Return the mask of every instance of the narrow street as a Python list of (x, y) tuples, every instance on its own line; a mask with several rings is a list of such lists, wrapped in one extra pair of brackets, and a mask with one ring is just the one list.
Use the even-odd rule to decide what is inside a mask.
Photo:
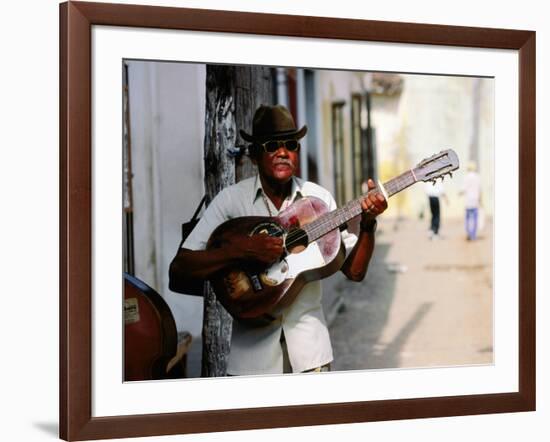
[[(493, 360), (492, 223), (487, 222), (480, 238), (473, 242), (466, 241), (462, 219), (442, 220), (441, 239), (429, 240), (426, 221), (401, 220), (397, 221), (380, 219), (375, 252), (366, 279), (360, 283), (349, 281), (339, 272), (323, 281), (323, 307), (329, 323), (334, 354), (333, 371), (370, 369), (425, 367), (482, 364), (490, 364)], [(188, 362), (188, 377), (200, 377), (201, 336), (194, 338)]]
[(326, 280), (324, 286), (325, 299), (324, 307), (330, 322), (330, 330), (334, 351), (333, 371), (357, 369), (372, 369), (406, 367), (426, 367), (493, 363), (493, 352), (492, 233), (492, 224), (488, 221), (480, 238), (474, 242), (466, 241), (462, 219), (442, 221), (441, 239), (429, 240), (426, 221), (380, 221), (375, 253), (368, 275), (362, 283), (350, 282), (340, 272)]

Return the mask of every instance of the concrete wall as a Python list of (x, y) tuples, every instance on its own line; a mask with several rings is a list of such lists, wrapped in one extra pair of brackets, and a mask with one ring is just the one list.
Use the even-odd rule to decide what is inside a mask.
[[(461, 162), (461, 168), (454, 175), (452, 180), (446, 179), (443, 185), (449, 201), (442, 205), (443, 216), (456, 217), (463, 215), (463, 198), (459, 195), (473, 143), (479, 147), (480, 161), (479, 168), (483, 178), (484, 196), (484, 204), (487, 212), (492, 214), (494, 165), (494, 121), (493, 80), (458, 77), (406, 75), (404, 79), (403, 93), (399, 96), (390, 98), (375, 95), (373, 101), (373, 124), (376, 128), (380, 176), (384, 182), (405, 169), (413, 166), (425, 157), (447, 148), (453, 148), (457, 153)], [(423, 210), (428, 211), (424, 185), (417, 185), (398, 196), (387, 215), (416, 216)], [(480, 87), (479, 114), (475, 109), (475, 96), (474, 89), (477, 81)]]
[(202, 322), (202, 298), (172, 293), (168, 289), (168, 268), (181, 238), (180, 224), (190, 219), (204, 193), (203, 178), (203, 156), (205, 89), (205, 65), (129, 61), (129, 94), (132, 167), (133, 177), (135, 270), (136, 275), (162, 294), (172, 309), (178, 329), (191, 331), (195, 335), (200, 334)]
[[(345, 71), (317, 71), (319, 102), (321, 106), (322, 126), (322, 137), (319, 147), (323, 166), (320, 170), (319, 183), (335, 194), (335, 186), (333, 168), (332, 108), (332, 102), (345, 102), (342, 111), (344, 122), (344, 166), (345, 176), (352, 177), (351, 130), (351, 94), (361, 91), (361, 74)], [(353, 199), (351, 178), (346, 182), (345, 193), (347, 199)]]
[[(402, 92), (390, 95), (373, 92), (371, 96), (371, 123), (376, 133), (375, 141), (379, 176), (383, 182), (414, 166), (422, 159), (446, 148), (453, 148), (460, 158), (461, 168), (452, 180), (446, 179), (444, 185), (448, 200), (442, 207), (443, 217), (462, 217), (464, 208), (463, 199), (459, 194), (472, 148), (477, 148), (479, 153), (479, 168), (483, 183), (483, 203), (487, 214), (492, 215), (494, 187), (494, 80), (462, 77), (417, 75), (400, 75), (403, 81)], [(364, 77), (369, 74), (354, 72), (320, 71), (318, 75), (323, 131), (320, 146), (324, 160), (324, 166), (319, 180), (322, 185), (334, 191), (332, 156), (331, 103), (338, 101), (345, 101), (343, 112), (345, 130), (344, 139), (347, 162), (345, 168), (349, 181), (346, 186), (346, 194), (351, 198), (351, 102), (352, 93), (364, 93), (369, 84)], [(392, 198), (386, 217), (404, 216), (415, 217), (428, 210), (425, 186), (419, 184)], [(476, 96), (476, 83), (479, 88)]]

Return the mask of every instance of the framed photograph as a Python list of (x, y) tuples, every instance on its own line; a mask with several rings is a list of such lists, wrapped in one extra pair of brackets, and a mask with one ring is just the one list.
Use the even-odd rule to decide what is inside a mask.
[[(70, 2), (60, 5), (60, 240), (60, 436), (67, 440), (131, 437), (526, 411), (535, 410), (535, 32), (524, 31), (143, 6)], [(331, 372), (312, 373), (290, 350), (289, 370), (247, 371), (227, 357), (231, 333), (207, 324), (209, 317), (226, 325), (229, 315), (204, 305), (216, 297), (201, 285), (198, 296), (188, 296), (171, 282), (171, 263), (183, 243), (182, 225), (201, 212), (203, 195), (207, 207), (226, 185), (254, 178), (259, 157), (253, 155), (258, 145), (268, 152), (268, 139), (259, 139), (261, 106), (287, 113), (292, 121), (291, 140), (279, 140), (276, 148), (296, 153), (296, 175), (327, 190), (340, 208), (370, 190), (367, 178), (375, 178), (390, 205), (378, 221), (375, 251), (364, 283), (349, 282), (339, 272), (323, 280), (322, 321), (332, 340)], [(129, 350), (143, 357), (148, 344), (127, 335), (147, 314), (129, 287), (143, 292), (168, 318), (158, 342), (170, 348), (143, 372), (130, 369)], [(342, 220), (344, 242), (361, 234), (360, 209)], [(452, 160), (436, 171), (424, 167), (440, 160), (440, 152)], [(474, 205), (467, 202), (473, 179), (481, 190)], [(268, 284), (249, 276), (252, 286)], [(243, 332), (233, 328), (234, 340)]]

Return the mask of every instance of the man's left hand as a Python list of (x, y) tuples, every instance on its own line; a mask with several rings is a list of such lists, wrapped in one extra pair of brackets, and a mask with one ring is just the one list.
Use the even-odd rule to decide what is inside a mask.
[(368, 188), (368, 192), (366, 196), (362, 201), (362, 218), (363, 222), (371, 220), (375, 218), (386, 210), (388, 205), (386, 200), (384, 196), (380, 191), (376, 190), (376, 186), (373, 180), (369, 179), (367, 183)]

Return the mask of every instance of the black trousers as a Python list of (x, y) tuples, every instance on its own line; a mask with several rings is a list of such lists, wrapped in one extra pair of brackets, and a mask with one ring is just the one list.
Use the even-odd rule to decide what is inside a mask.
[(438, 197), (430, 196), (429, 200), (431, 215), (431, 229), (433, 233), (437, 235), (440, 227), (440, 203)]

